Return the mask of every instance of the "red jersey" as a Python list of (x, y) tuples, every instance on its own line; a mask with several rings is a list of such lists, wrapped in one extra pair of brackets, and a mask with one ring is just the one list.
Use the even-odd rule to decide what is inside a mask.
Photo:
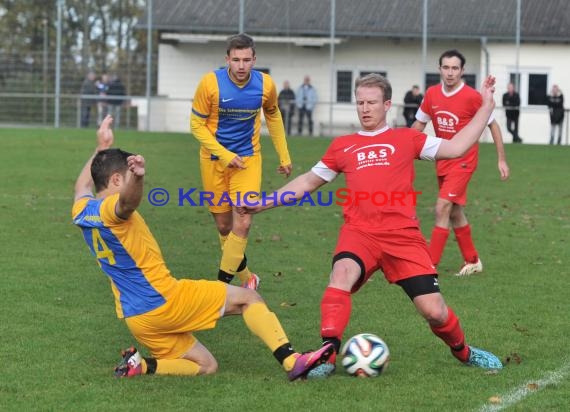
[(313, 167), (312, 171), (324, 180), (330, 182), (340, 173), (345, 173), (346, 187), (337, 191), (337, 203), (342, 204), (345, 223), (366, 229), (370, 228), (389, 230), (419, 226), (415, 209), (416, 199), (413, 186), (414, 173), (414, 159), (433, 160), (442, 140), (432, 137), (413, 129), (404, 128), (392, 129), (387, 126), (380, 130), (372, 132), (364, 132), (338, 137), (334, 139), (319, 163)]
[[(436, 85), (429, 87), (415, 117), (421, 122), (427, 123), (431, 120), (437, 136), (448, 140), (453, 138), (457, 132), (470, 122), (482, 104), (482, 98), (478, 91), (463, 83), (457, 89), (448, 94), (444, 89), (443, 84)], [(478, 158), (478, 143), (475, 143), (463, 157), (455, 159), (443, 160), (438, 160), (436, 164), (437, 176), (447, 175), (451, 170), (460, 170), (468, 172), (474, 172), (477, 166)], [(490, 117), (489, 123), (493, 120), (493, 116)]]

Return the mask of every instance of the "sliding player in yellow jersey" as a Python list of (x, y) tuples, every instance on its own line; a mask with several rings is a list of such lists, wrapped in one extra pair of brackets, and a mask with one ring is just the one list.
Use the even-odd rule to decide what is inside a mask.
[[(228, 38), (226, 62), (227, 67), (206, 74), (198, 85), (192, 106), (191, 131), (201, 144), (200, 157), (201, 172), (204, 191), (215, 194), (209, 208), (218, 229), (222, 252), (218, 275), (219, 280), (230, 283), (234, 276), (238, 275), (244, 287), (257, 289), (260, 279), (248, 269), (245, 254), (248, 235), (252, 220), (251, 215), (238, 215), (235, 205), (243, 202), (243, 196), (249, 192), (259, 193), (261, 188), (262, 160), (260, 151), (261, 109), (263, 111), (267, 127), (280, 160), (278, 172), (288, 177), (292, 170), (282, 118), (278, 105), (276, 86), (270, 76), (253, 69), (256, 58), (254, 40), (243, 33)], [(229, 197), (232, 201), (222, 201)]]
[[(294, 351), (278, 319), (255, 290), (233, 286), (217, 281), (177, 279), (172, 276), (164, 261), (159, 247), (142, 217), (136, 210), (142, 199), (146, 160), (140, 155), (134, 155), (111, 147), (114, 139), (111, 128), (112, 118), (107, 115), (97, 133), (98, 143), (95, 154), (87, 161), (76, 182), (72, 215), (74, 223), (81, 228), (85, 240), (100, 267), (110, 279), (118, 317), (123, 318), (134, 337), (150, 351), (151, 357), (143, 358), (133, 346), (123, 352), (123, 359), (115, 370), (115, 376), (133, 376), (143, 374), (197, 375), (215, 373), (218, 366), (214, 356), (194, 337), (194, 332), (213, 328), (222, 316), (241, 314), (248, 328), (264, 342), (287, 372), (290, 380), (306, 377), (308, 372), (328, 359), (332, 352), (332, 345), (303, 355)], [(94, 185), (96, 194), (91, 193)]]

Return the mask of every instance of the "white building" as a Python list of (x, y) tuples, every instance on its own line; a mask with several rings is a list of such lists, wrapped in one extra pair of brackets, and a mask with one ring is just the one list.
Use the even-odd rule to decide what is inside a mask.
[[(394, 107), (388, 117), (392, 125), (403, 125), (401, 109), (405, 92), (414, 84), (429, 85), (438, 81), (438, 57), (446, 49), (459, 49), (466, 57), (465, 80), (477, 87), (487, 72), (497, 76), (496, 117), (503, 128), (505, 142), (511, 142), (511, 137), (506, 130), (501, 98), (509, 81), (515, 79), (515, 73), (520, 73), (521, 116), (519, 130), (525, 143), (548, 143), (550, 127), (548, 112), (544, 100), (551, 87), (555, 83), (570, 94), (570, 78), (563, 73), (570, 64), (570, 6), (567, 0), (520, 0), (520, 40), (517, 48), (517, 0), (428, 0), (427, 35), (425, 61), (423, 50), (423, 0), (243, 0), (244, 9), (240, 14), (240, 0), (162, 0), (157, 2), (153, 15), (153, 28), (159, 31), (158, 62), (158, 98), (153, 100), (151, 107), (151, 130), (188, 131), (191, 101), (200, 78), (207, 72), (225, 65), (226, 37), (238, 32), (240, 25), (256, 40), (257, 61), (256, 68), (269, 71), (280, 89), (284, 80), (289, 80), (294, 90), (308, 74), (319, 95), (319, 104), (314, 114), (317, 134), (332, 135), (358, 129), (358, 121), (352, 101), (354, 79), (364, 72), (381, 72), (392, 82)], [(335, 4), (335, 36), (331, 36), (331, 6)]]

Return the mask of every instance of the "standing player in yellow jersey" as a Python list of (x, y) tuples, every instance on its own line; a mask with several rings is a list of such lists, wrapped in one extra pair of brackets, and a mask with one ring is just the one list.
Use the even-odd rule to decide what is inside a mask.
[[(261, 109), (280, 161), (277, 171), (287, 177), (291, 174), (292, 166), (287, 145), (282, 117), (278, 107), (278, 96), (275, 84), (270, 76), (253, 69), (256, 58), (254, 40), (243, 33), (228, 38), (226, 62), (227, 67), (206, 74), (199, 83), (193, 102), (191, 118), (191, 131), (201, 144), (200, 157), (201, 172), (204, 191), (215, 194), (209, 208), (213, 216), (218, 230), (222, 251), (222, 256), (219, 268), (218, 279), (229, 284), (235, 275), (239, 276), (243, 287), (257, 289), (260, 279), (248, 269), (245, 252), (249, 230), (252, 222), (251, 216), (237, 213), (235, 205), (243, 204), (243, 195), (249, 192), (259, 193), (261, 188), (262, 160), (260, 149)], [(232, 202), (227, 201), (228, 195)]]
[[(256, 291), (229, 285), (216, 281), (177, 279), (172, 276), (164, 261), (159, 247), (142, 217), (136, 210), (142, 199), (146, 160), (140, 155), (134, 155), (111, 147), (114, 139), (111, 128), (112, 118), (107, 115), (97, 132), (98, 142), (95, 154), (87, 161), (76, 182), (72, 215), (74, 223), (81, 228), (85, 240), (101, 268), (110, 279), (118, 317), (123, 318), (134, 337), (150, 351), (152, 357), (145, 358), (133, 347), (124, 351), (122, 361), (115, 370), (115, 376), (133, 376), (143, 374), (197, 375), (215, 373), (218, 366), (213, 354), (192, 335), (196, 331), (214, 328), (219, 318), (226, 315), (242, 314), (247, 327), (265, 343), (287, 372), (290, 380), (306, 377), (309, 371), (329, 358), (333, 350), (332, 345), (304, 354), (295, 353), (278, 319), (269, 309)], [(95, 185), (96, 197), (91, 191)]]

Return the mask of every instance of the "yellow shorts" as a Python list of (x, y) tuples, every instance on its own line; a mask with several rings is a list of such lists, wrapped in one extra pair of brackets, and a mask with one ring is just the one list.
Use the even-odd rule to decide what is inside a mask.
[(194, 280), (184, 279), (178, 281), (177, 288), (162, 306), (151, 311), (143, 314), (125, 318), (128, 327), (136, 340), (149, 349), (153, 357), (159, 359), (178, 359), (195, 344), (196, 340), (192, 333), (196, 331), (205, 330), (214, 328), (218, 320), (223, 314), (227, 291), (227, 284), (218, 281)]
[[(259, 194), (261, 188), (262, 168), (262, 160), (260, 155), (256, 155), (243, 158), (246, 168), (242, 169), (223, 167), (220, 162), (209, 158), (200, 157), (200, 163), (202, 180), (204, 193), (203, 196), (214, 195), (210, 203), (204, 200), (203, 204), (208, 205), (208, 209), (213, 213), (224, 213), (232, 210), (232, 204), (236, 205), (243, 204), (247, 192)], [(251, 196), (247, 196), (249, 201), (254, 202)]]

